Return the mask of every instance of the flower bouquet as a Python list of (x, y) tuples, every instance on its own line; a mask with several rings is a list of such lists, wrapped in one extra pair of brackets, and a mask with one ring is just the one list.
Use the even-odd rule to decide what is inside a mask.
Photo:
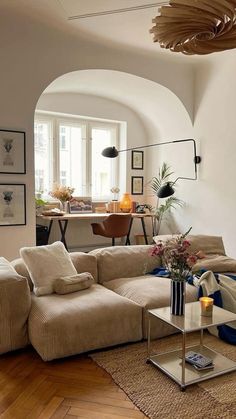
[(51, 196), (57, 199), (61, 202), (62, 206), (63, 211), (64, 210), (66, 209), (65, 206), (68, 201), (72, 198), (72, 195), (74, 191), (74, 188), (68, 186), (60, 185), (56, 184), (53, 188), (53, 189), (50, 193)]
[(160, 241), (151, 249), (151, 256), (160, 256), (162, 260), (163, 265), (169, 272), (171, 279), (171, 313), (177, 315), (181, 315), (184, 313), (185, 285), (187, 278), (191, 273), (193, 265), (195, 264), (198, 258), (197, 254), (193, 254), (189, 252), (190, 242), (185, 238), (191, 230), (191, 227), (187, 232), (181, 235), (171, 238), (164, 242)]

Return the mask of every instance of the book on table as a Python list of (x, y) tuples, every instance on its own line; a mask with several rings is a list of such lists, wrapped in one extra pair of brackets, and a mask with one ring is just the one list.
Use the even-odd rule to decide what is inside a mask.
[(190, 352), (187, 352), (185, 357), (185, 361), (194, 366), (197, 370), (210, 369), (214, 368), (214, 366), (213, 362), (211, 358), (207, 357), (200, 353), (192, 351), (188, 351)]

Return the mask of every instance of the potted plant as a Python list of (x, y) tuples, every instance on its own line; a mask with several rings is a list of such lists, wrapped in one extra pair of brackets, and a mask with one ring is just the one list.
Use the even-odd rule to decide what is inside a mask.
[(158, 176), (153, 177), (149, 183), (149, 186), (151, 190), (153, 195), (157, 196), (157, 201), (154, 210), (154, 217), (155, 215), (154, 222), (153, 231), (154, 235), (158, 235), (160, 230), (161, 224), (166, 215), (170, 212), (171, 209), (175, 209), (177, 206), (181, 206), (185, 203), (174, 196), (167, 197), (163, 203), (159, 202), (161, 198), (158, 198), (157, 194), (160, 188), (169, 182), (170, 182), (170, 178), (173, 174), (170, 167), (164, 162), (161, 168), (159, 169)]

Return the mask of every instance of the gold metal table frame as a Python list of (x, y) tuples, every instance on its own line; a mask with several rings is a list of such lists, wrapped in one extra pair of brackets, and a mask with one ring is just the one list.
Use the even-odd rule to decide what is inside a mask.
[[(181, 390), (184, 391), (187, 386), (196, 383), (231, 372), (236, 370), (236, 362), (231, 360), (203, 344), (203, 337), (204, 329), (213, 326), (217, 326), (236, 321), (236, 314), (215, 306), (213, 308), (213, 313), (212, 317), (205, 317), (200, 314), (200, 302), (194, 302), (185, 304), (185, 315), (181, 316), (175, 316), (170, 314), (170, 307), (166, 307), (152, 310), (148, 310), (148, 330), (147, 353), (147, 363), (151, 363), (154, 365), (180, 385)], [(157, 318), (175, 327), (182, 335), (182, 348), (176, 350), (155, 354), (151, 354), (151, 318)], [(186, 350), (198, 352), (212, 359), (214, 364), (214, 369), (210, 370), (205, 370), (199, 371), (185, 361)], [(200, 335), (199, 344), (194, 346), (186, 347), (186, 335), (195, 331), (200, 331)]]

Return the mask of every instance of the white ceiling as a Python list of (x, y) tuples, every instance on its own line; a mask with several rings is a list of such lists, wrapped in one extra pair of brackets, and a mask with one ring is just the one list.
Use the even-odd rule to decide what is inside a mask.
[(8, 8), (11, 12), (20, 13), (38, 20), (46, 22), (53, 27), (56, 26), (65, 32), (72, 32), (76, 35), (85, 37), (88, 39), (106, 44), (115, 44), (124, 48), (132, 47), (144, 51), (148, 51), (154, 54), (163, 54), (176, 59), (192, 61), (193, 57), (187, 57), (182, 54), (172, 53), (170, 51), (161, 49), (158, 44), (153, 42), (152, 37), (149, 31), (153, 25), (152, 20), (158, 13), (158, 6), (151, 8), (107, 15), (103, 16), (91, 17), (73, 20), (68, 19), (73, 16), (119, 9), (150, 4), (160, 3), (164, 4), (166, 0), (64, 0), (0, 0), (2, 7)]
[[(149, 31), (153, 25), (152, 20), (158, 13), (158, 7), (132, 11), (122, 13), (110, 14), (103, 16), (92, 17), (68, 21), (69, 25), (77, 28), (79, 32), (86, 34), (87, 37), (105, 42), (114, 42), (123, 46), (130, 46), (152, 51), (155, 53), (162, 52), (157, 43), (153, 43), (152, 36)], [(66, 11), (69, 17), (88, 13), (111, 10), (143, 5), (152, 3), (150, 0), (90, 0), (85, 2), (84, 0), (59, 0)], [(164, 51), (168, 54), (172, 54), (168, 51)]]

